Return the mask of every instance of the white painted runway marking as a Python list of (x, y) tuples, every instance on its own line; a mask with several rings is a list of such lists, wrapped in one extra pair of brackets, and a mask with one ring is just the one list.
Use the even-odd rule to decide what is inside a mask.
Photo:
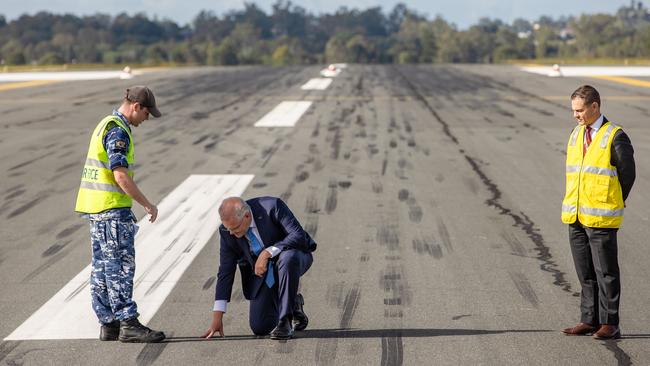
[(283, 101), (261, 119), (255, 123), (254, 127), (293, 127), (303, 114), (308, 110), (312, 103), (311, 101)]
[[(650, 77), (650, 67), (636, 66), (561, 66), (560, 71), (562, 76), (570, 77), (587, 76), (599, 76), (603, 75), (612, 76), (623, 76)], [(537, 74), (548, 75), (553, 71), (551, 66), (528, 66), (526, 67), (519, 67), (524, 71)]]
[[(138, 224), (141, 228), (136, 236), (136, 272), (134, 287), (134, 298), (137, 303), (141, 322), (145, 324), (151, 320), (179, 279), (221, 224), (218, 213), (218, 208), (224, 198), (231, 196), (240, 196), (253, 179), (254, 175), (191, 175), (164, 199), (159, 206), (159, 221), (151, 224), (145, 216)], [(90, 264), (76, 276), (10, 335), (4, 340), (67, 339), (97, 339), (99, 334), (99, 325), (91, 306), (89, 284)]]
[(332, 83), (332, 79), (328, 78), (313, 78), (308, 81), (308, 82), (301, 86), (302, 91), (303, 90), (324, 90)]
[[(85, 80), (119, 79), (123, 75), (122, 71), (63, 71), (61, 72), (28, 72), (6, 73), (0, 73), (0, 82), (16, 82), (38, 80), (51, 80), (62, 81)], [(139, 74), (136, 70), (135, 74)]]

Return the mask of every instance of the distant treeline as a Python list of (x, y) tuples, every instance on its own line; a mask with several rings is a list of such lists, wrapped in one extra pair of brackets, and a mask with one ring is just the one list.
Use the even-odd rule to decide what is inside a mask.
[(103, 14), (82, 17), (41, 12), (34, 15), (24, 15), (10, 22), (0, 14), (0, 62), (6, 65), (96, 63), (118, 64), (133, 63), (154, 65), (168, 63), (210, 65), (258, 64), (281, 65), (341, 62), (366, 63), (492, 63), (508, 59), (569, 58), (621, 58), (650, 57), (650, 13), (642, 3), (634, 1), (618, 10), (616, 14), (596, 14), (556, 19), (542, 17), (535, 21), (517, 19), (511, 24), (485, 18), (464, 31), (440, 17), (430, 19), (400, 3), (386, 14), (378, 7), (361, 10), (342, 7), (332, 14), (314, 15), (289, 1), (277, 0), (269, 15), (251, 2), (242, 10), (232, 11), (219, 16), (209, 11), (201, 11), (189, 25), (180, 25), (170, 20), (151, 19), (144, 14), (111, 16)]

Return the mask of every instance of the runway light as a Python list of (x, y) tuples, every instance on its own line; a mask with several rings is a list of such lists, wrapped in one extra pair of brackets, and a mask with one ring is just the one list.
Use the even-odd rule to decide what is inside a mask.
[(558, 64), (554, 64), (552, 67), (552, 69), (548, 74), (549, 77), (561, 77), (563, 76), (559, 65)]

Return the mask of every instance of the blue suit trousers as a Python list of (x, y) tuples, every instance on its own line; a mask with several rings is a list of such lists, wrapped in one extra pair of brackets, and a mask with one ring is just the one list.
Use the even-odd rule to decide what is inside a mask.
[(309, 269), (313, 262), (313, 258), (311, 253), (293, 249), (283, 251), (278, 255), (275, 267), (276, 272), (276, 282), (272, 288), (267, 287), (265, 283), (262, 285), (256, 297), (250, 301), (249, 322), (252, 332), (257, 335), (267, 335), (277, 326), (279, 319), (292, 316), (296, 296), (298, 292), (300, 277)]

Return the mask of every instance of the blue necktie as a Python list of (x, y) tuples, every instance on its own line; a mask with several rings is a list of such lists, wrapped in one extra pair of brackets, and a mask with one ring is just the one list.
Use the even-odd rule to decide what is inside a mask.
[[(258, 256), (264, 248), (252, 231), (252, 227), (247, 230), (246, 236), (250, 244), (251, 249), (254, 254)], [(268, 263), (267, 274), (265, 280), (265, 282), (269, 288), (272, 288), (275, 282), (273, 272), (273, 264), (270, 260)]]

